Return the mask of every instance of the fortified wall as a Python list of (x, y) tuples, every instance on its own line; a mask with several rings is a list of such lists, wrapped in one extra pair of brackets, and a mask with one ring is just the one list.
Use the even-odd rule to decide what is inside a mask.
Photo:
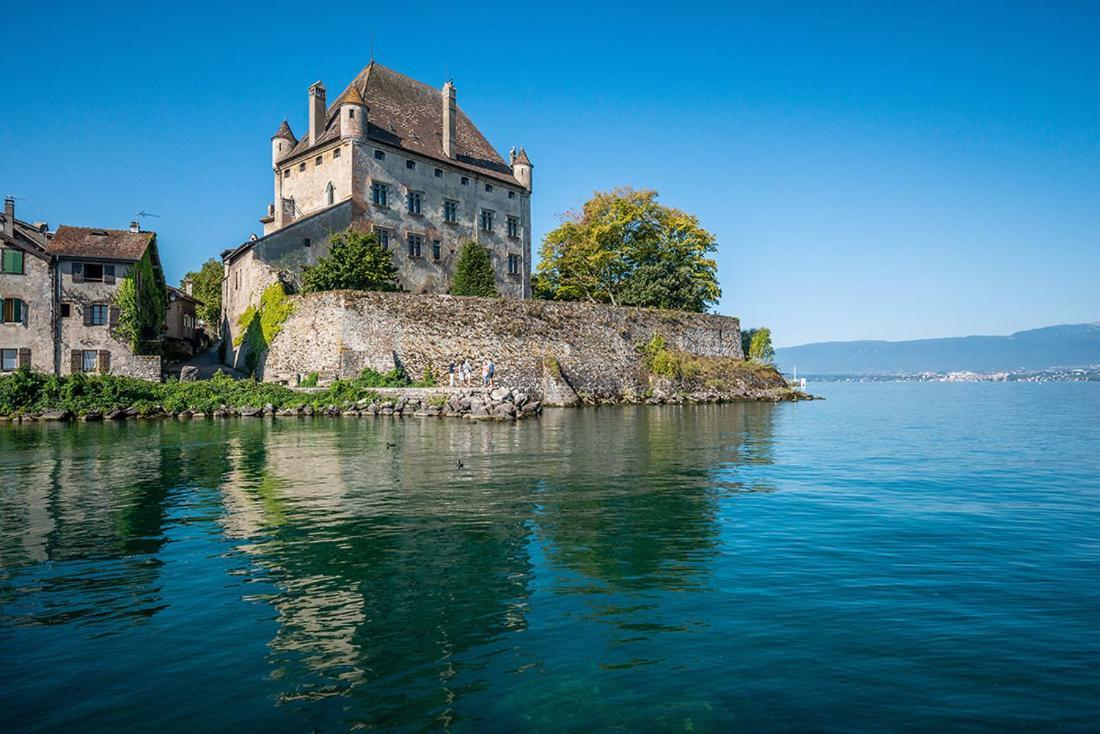
[(335, 291), (293, 297), (294, 310), (259, 362), (257, 373), (263, 380), (294, 384), (314, 370), (324, 379), (356, 377), (366, 366), (384, 372), (400, 364), (415, 379), (430, 367), (445, 380), (448, 364), (469, 358), (479, 380), (481, 363), (487, 356), (495, 361), (497, 383), (547, 396), (555, 403), (553, 392), (562, 387), (596, 398), (643, 394), (648, 387), (639, 349), (659, 333), (670, 348), (701, 356), (742, 358), (738, 318), (722, 316), (580, 303), (367, 292)]

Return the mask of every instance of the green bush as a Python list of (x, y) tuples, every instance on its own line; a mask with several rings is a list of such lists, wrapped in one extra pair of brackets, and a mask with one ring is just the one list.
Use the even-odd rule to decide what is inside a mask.
[(299, 386), (302, 387), (317, 387), (319, 376), (317, 372), (314, 371), (309, 373), (305, 378), (301, 379)]
[(489, 251), (484, 247), (474, 242), (467, 242), (460, 251), (456, 265), (451, 291), (452, 295), (467, 296), (494, 297), (499, 296), (496, 285), (494, 272)]
[(185, 382), (174, 381), (162, 384), (122, 376), (77, 374), (61, 377), (31, 371), (24, 368), (0, 378), (0, 415), (34, 414), (50, 410), (66, 410), (78, 415), (133, 407), (144, 413), (158, 406), (169, 412), (188, 410), (210, 413), (221, 407), (262, 407), (269, 404), (278, 409), (310, 405), (316, 408), (366, 400), (378, 400), (378, 393), (359, 380), (338, 381), (329, 388), (316, 393), (304, 394), (281, 385), (245, 380), (235, 380), (221, 373), (208, 380)]

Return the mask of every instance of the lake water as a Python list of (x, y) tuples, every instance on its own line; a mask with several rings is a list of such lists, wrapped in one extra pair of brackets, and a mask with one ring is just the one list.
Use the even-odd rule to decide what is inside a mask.
[(826, 401), (800, 404), (558, 410), (515, 425), (427, 419), (244, 420), (0, 427), (0, 714), (5, 731), (343, 731), (353, 728), (467, 731), (890, 731), (1091, 730), (1100, 723), (1100, 384), (813, 384)]

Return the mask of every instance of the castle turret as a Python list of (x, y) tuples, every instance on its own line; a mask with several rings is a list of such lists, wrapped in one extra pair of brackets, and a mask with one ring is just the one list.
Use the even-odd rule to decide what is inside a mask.
[(324, 132), (327, 108), (326, 101), (326, 90), (321, 81), (317, 81), (308, 89), (309, 107), (309, 146), (315, 145)]
[(518, 152), (512, 160), (512, 169), (514, 177), (526, 188), (528, 192), (532, 192), (532, 173), (533, 165), (526, 154), (525, 149), (521, 147)]
[(286, 119), (284, 119), (278, 130), (271, 138), (272, 146), (272, 162), (273, 166), (277, 165), (279, 161), (289, 153), (297, 143), (297, 140), (293, 134), (289, 125)]
[(368, 121), (369, 109), (358, 90), (353, 83), (341, 99), (339, 112), (340, 120), (341, 137), (345, 139), (365, 139), (368, 128)]
[(452, 81), (448, 80), (444, 85), (442, 91), (442, 147), (445, 155), (452, 159), (456, 158), (456, 132), (457, 116), (456, 89)]

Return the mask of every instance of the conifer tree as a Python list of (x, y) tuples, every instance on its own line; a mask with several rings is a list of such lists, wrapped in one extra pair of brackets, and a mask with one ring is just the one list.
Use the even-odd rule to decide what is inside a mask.
[(495, 297), (499, 295), (496, 285), (494, 272), (488, 250), (475, 242), (467, 242), (460, 252), (457, 263), (451, 291), (452, 295), (470, 296)]

